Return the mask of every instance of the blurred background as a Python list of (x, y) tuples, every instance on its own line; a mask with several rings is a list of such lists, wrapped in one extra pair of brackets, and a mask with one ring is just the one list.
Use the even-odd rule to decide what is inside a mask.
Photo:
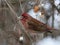
[[(57, 36), (60, 36), (60, 0), (0, 0), (0, 45), (36, 45), (37, 42), (45, 38), (45, 37), (47, 37), (47, 36), (51, 36), (52, 38), (56, 38)], [(37, 23), (34, 23), (34, 25), (37, 24), (37, 26), (36, 27), (40, 27), (40, 28), (38, 28), (39, 29), (39, 31), (37, 29), (36, 30), (32, 30), (32, 29), (27, 29), (23, 26), (23, 24), (21, 23), (21, 21), (19, 21), (21, 18), (23, 18), (22, 15), (25, 12), (25, 13), (29, 12), (30, 10), (33, 9), (36, 4), (39, 5), (40, 10), (38, 11), (43, 12), (43, 14), (45, 17), (44, 19), (47, 19), (43, 21), (47, 23), (43, 24), (39, 22), (38, 24)], [(43, 31), (41, 32), (41, 30), (43, 30), (44, 29), (45, 31)], [(43, 27), (43, 29), (40, 29), (41, 28)], [(42, 18), (39, 18), (43, 20)], [(47, 28), (49, 26), (50, 28)], [(41, 26), (41, 24), (43, 25)], [(47, 25), (47, 27), (45, 25)], [(48, 29), (50, 29), (49, 31)], [(38, 21), (35, 21), (38, 22)], [(52, 29), (52, 28), (54, 28)], [(31, 13), (32, 14), (32, 13)], [(34, 27), (35, 28), (35, 27)], [(47, 30), (48, 30), (48, 31)]]

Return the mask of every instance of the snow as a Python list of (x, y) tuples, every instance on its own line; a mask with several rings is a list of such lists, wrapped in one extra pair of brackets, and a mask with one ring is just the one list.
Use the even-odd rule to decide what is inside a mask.
[(47, 3), (43, 6), (45, 10), (49, 10), (51, 8), (51, 4), (49, 3)]
[(59, 36), (55, 38), (49, 37), (47, 37), (37, 42), (36, 45), (60, 45), (60, 36)]
[(37, 19), (37, 20), (42, 22), (45, 23), (46, 23), (45, 17), (43, 16), (42, 18), (41, 13), (39, 10), (36, 14), (32, 8), (31, 10), (29, 10), (28, 14), (35, 19)]
[(60, 0), (55, 0), (54, 4), (57, 6), (59, 5), (60, 1)]
[(21, 41), (23, 41), (23, 36), (22, 36), (18, 39)]

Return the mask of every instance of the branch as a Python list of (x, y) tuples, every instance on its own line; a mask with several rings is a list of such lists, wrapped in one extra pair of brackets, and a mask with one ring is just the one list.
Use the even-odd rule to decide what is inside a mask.
[(7, 4), (11, 11), (14, 15), (11, 16), (14, 16), (16, 18), (16, 22), (19, 24), (20, 28), (20, 29), (23, 33), (24, 34), (28, 37), (28, 40), (29, 38), (31, 42), (32, 40), (30, 36), (26, 31), (26, 30), (21, 22), (22, 21), (17, 21), (19, 20), (17, 14), (12, 8), (9, 3), (5, 0), (6, 4)]
[(56, 5), (55, 7), (54, 0), (50, 0), (50, 2), (53, 8), (55, 8), (60, 14), (60, 11), (57, 7)]

